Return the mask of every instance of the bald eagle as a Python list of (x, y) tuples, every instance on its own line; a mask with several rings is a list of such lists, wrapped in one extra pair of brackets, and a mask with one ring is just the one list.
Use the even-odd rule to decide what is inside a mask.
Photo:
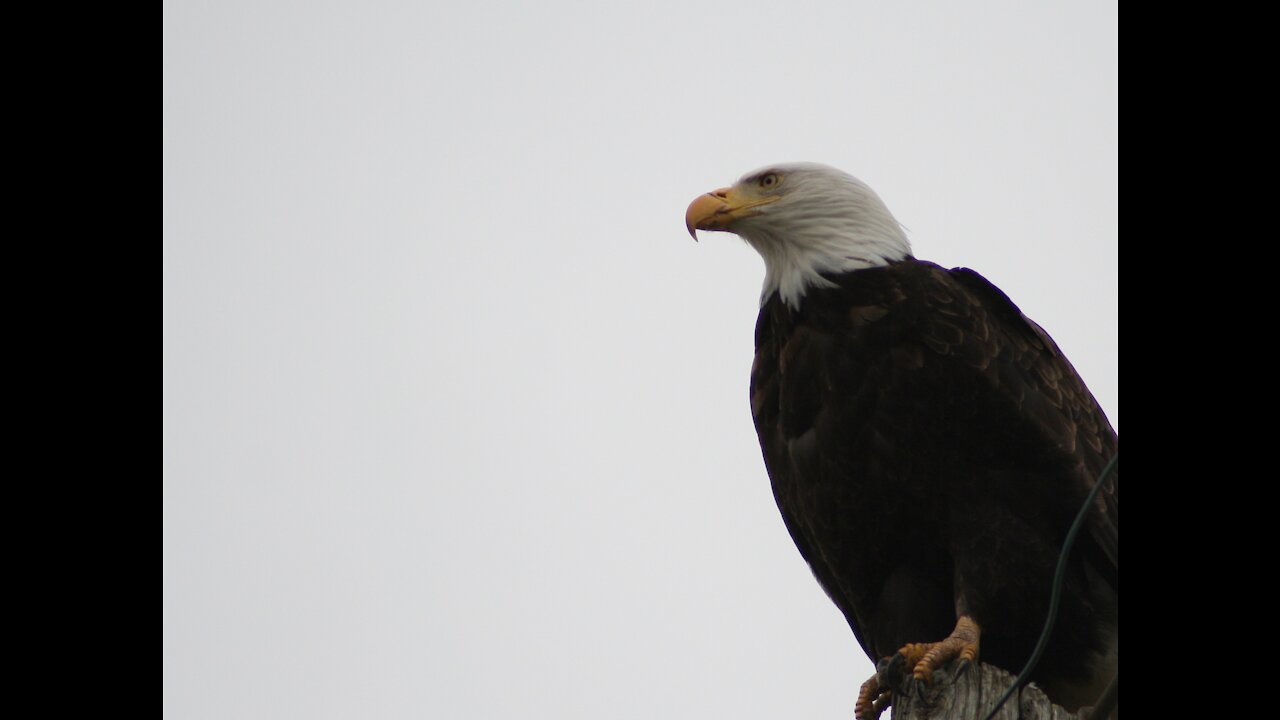
[[(840, 170), (810, 162), (772, 166), (748, 173), (732, 186), (700, 195), (687, 207), (686, 228), (736, 233), (763, 256), (766, 269), (750, 384), (750, 406), (776, 502), (796, 546), (872, 661), (900, 654), (915, 676), (925, 680), (950, 660), (984, 661), (1016, 673), (1030, 657), (1047, 617), (1054, 568), (1073, 519), (1118, 446), (1118, 437), (1085, 384), (1051, 338), (1000, 290), (971, 269), (942, 267), (913, 257), (905, 232), (872, 188)], [(1069, 561), (1057, 623), (1032, 680), (1069, 712), (1094, 702), (1116, 673), (1118, 661), (1118, 479), (1113, 472), (1098, 495)], [(857, 718), (876, 717), (892, 700), (890, 689), (877, 675), (863, 684), (856, 706)]]

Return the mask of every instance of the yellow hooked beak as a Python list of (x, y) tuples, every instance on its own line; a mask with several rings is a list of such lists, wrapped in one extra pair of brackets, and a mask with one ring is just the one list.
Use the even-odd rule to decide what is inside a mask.
[(697, 241), (696, 230), (708, 230), (725, 231), (733, 221), (760, 213), (754, 208), (780, 200), (779, 196), (751, 196), (738, 186), (719, 189), (699, 196), (689, 205), (686, 214), (686, 227), (693, 238)]

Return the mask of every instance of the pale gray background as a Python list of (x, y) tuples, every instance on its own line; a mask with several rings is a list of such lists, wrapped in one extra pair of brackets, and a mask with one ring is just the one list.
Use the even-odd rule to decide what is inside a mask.
[(164, 293), (163, 706), (167, 718), (850, 718), (857, 685), (872, 668), (797, 554), (774, 507), (749, 415), (747, 388), (762, 262), (743, 242), (724, 234), (685, 235), (682, 212), (693, 197), (768, 162), (814, 159), (867, 180), (908, 228), (918, 257), (975, 268), (1009, 293), (1066, 351), (1115, 423), (1117, 408), (1117, 26), (1115, 2), (472, 2), (167, 2), (164, 4)]

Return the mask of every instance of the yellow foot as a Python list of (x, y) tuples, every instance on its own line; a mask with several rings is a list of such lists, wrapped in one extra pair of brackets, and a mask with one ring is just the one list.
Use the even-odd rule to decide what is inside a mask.
[(886, 707), (890, 706), (892, 699), (892, 684), (885, 676), (895, 670), (900, 673), (905, 669), (910, 669), (914, 678), (931, 685), (933, 672), (957, 657), (968, 662), (976, 662), (979, 652), (980, 626), (969, 616), (965, 615), (960, 617), (953, 632), (943, 641), (928, 643), (910, 643), (899, 649), (895, 655), (887, 657), (888, 667), (882, 660), (881, 670), (862, 684), (855, 708), (856, 720), (876, 720)]
[(881, 675), (878, 673), (862, 684), (857, 702), (855, 706), (855, 720), (876, 720), (886, 707), (891, 704), (892, 694), (890, 688), (882, 684)]
[(931, 683), (933, 671), (958, 658), (973, 663), (978, 658), (981, 629), (971, 617), (965, 615), (960, 617), (953, 632), (944, 640), (934, 643), (909, 644), (899, 651), (907, 660), (916, 679)]

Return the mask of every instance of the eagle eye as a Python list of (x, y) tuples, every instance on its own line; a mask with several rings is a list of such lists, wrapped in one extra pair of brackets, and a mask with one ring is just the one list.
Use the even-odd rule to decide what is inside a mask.
[(771, 188), (776, 186), (779, 184), (780, 180), (779, 176), (775, 173), (768, 173), (759, 178), (759, 186), (763, 188)]

